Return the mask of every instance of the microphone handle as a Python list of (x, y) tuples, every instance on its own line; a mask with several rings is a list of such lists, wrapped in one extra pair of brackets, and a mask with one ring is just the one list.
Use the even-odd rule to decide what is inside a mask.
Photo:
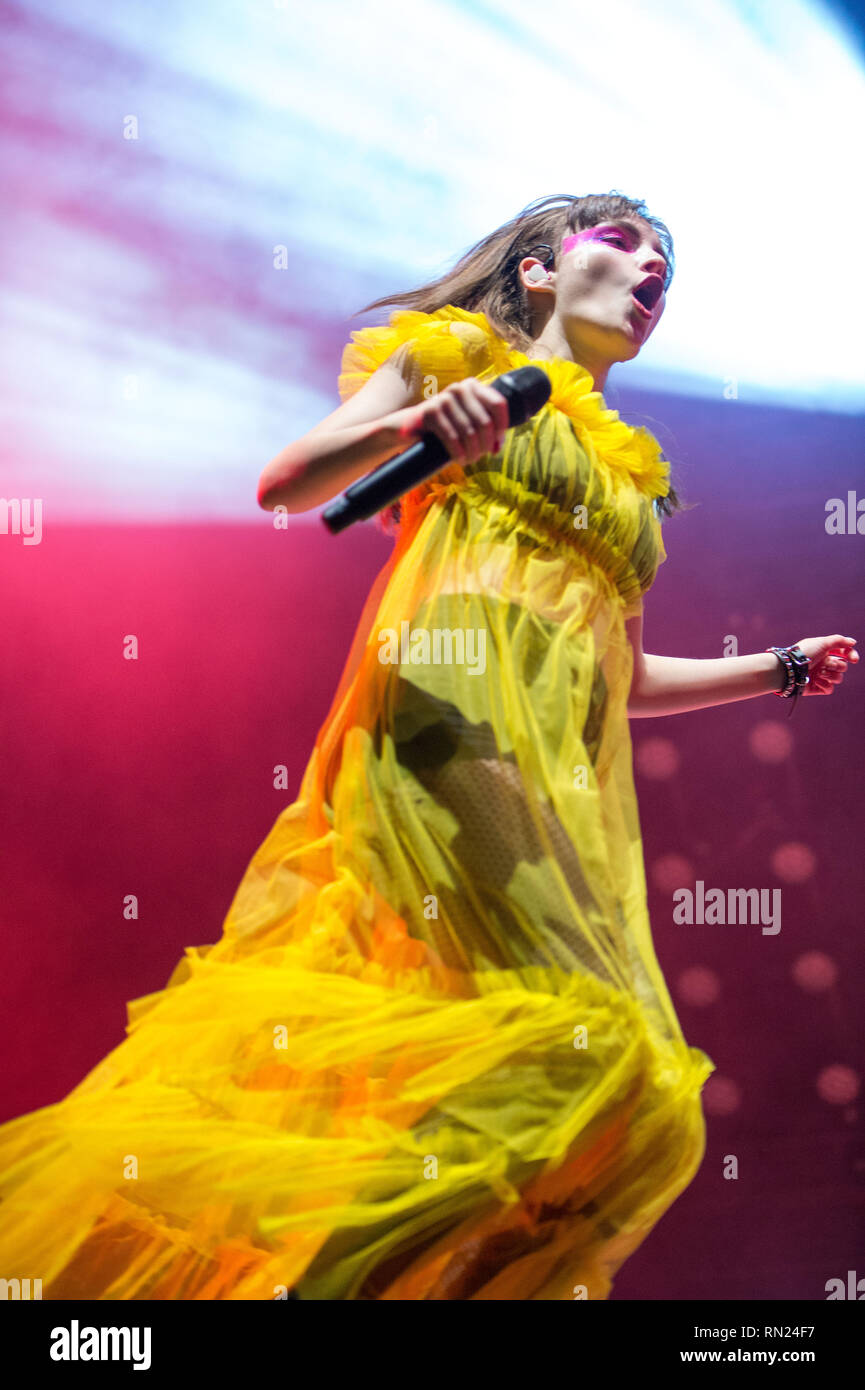
[[(367, 519), (393, 502), (451, 460), (446, 446), (436, 434), (427, 432), (406, 451), (387, 460), (375, 470), (353, 484), (323, 512), (322, 519), (331, 532), (338, 533), (357, 520)], [(546, 403), (551, 393), (550, 377), (537, 365), (529, 365), (503, 373), (490, 384), (507, 400), (509, 427), (520, 426)]]
[(395, 501), (403, 494), (440, 469), (451, 458), (444, 443), (436, 434), (425, 432), (418, 441), (403, 452), (385, 461), (375, 470), (347, 488), (321, 515), (330, 532), (336, 534), (357, 520), (366, 520)]

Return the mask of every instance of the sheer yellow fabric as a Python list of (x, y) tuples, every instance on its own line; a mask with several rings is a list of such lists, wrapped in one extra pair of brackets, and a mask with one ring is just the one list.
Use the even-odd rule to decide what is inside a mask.
[[(0, 1127), (0, 1266), (6, 1276), (42, 1278), (44, 1298), (269, 1300), (292, 1286), (308, 1299), (605, 1299), (619, 1267), (693, 1177), (706, 1142), (699, 1093), (714, 1064), (685, 1042), (652, 947), (626, 706), (633, 665), (623, 619), (638, 610), (665, 552), (651, 498), (667, 492), (668, 467), (655, 440), (606, 409), (584, 368), (556, 358), (539, 363), (552, 379), (550, 403), (508, 437), (501, 455), (449, 466), (405, 497), (393, 554), (372, 588), (332, 708), (318, 736), (298, 794), (252, 859), (214, 946), (189, 947), (164, 990), (129, 1004), (128, 1037), (63, 1101)], [(345, 350), (338, 387), (345, 400), (391, 355), (422, 395), (469, 374), (487, 380), (528, 360), (494, 336), (484, 316), (449, 307), (432, 314), (397, 312), (388, 327), (357, 330)]]

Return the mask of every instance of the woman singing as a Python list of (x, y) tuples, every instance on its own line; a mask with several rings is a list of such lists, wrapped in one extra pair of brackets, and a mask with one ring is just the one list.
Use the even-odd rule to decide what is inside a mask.
[[(614, 195), (542, 198), (475, 246), (437, 283), (366, 306), (403, 305), (386, 327), (356, 329), (343, 354), (339, 408), (265, 467), (257, 496), (263, 508), (307, 512), (428, 432), (445, 442), (449, 463), (386, 513), (395, 548), (368, 597), (335, 699), (316, 741), (299, 790), (251, 861), (215, 944), (188, 948), (164, 990), (130, 1003), (128, 1037), (63, 1101), (0, 1128), (0, 1268), (42, 1280), (45, 1299), (596, 1300), (608, 1297), (614, 1274), (695, 1175), (705, 1144), (700, 1091), (714, 1064), (685, 1041), (652, 946), (628, 717), (663, 715), (764, 695), (829, 694), (857, 656), (854, 639), (835, 635), (740, 657), (697, 661), (644, 654), (641, 641), (643, 600), (665, 555), (660, 523), (680, 506), (658, 441), (605, 407), (602, 393), (611, 364), (634, 359), (660, 320), (673, 271), (672, 238), (641, 202)], [(509, 428), (504, 398), (489, 385), (501, 373), (532, 362), (550, 376), (550, 401), (521, 427)], [(338, 540), (328, 583), (339, 585)]]

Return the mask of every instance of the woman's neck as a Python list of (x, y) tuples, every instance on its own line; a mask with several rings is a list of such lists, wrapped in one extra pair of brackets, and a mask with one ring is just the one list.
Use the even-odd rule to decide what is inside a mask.
[(594, 391), (603, 392), (611, 364), (607, 359), (599, 357), (585, 345), (575, 346), (568, 339), (563, 326), (553, 314), (547, 321), (539, 335), (533, 339), (529, 350), (526, 355), (540, 361), (552, 358), (572, 362), (584, 368), (592, 378)]

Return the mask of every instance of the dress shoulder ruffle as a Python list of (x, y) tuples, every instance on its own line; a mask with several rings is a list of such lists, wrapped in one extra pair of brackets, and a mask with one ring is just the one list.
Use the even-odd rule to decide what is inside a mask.
[(423, 387), (423, 377), (435, 377), (437, 390), (470, 375), (478, 375), (500, 360), (502, 372), (509, 369), (507, 346), (494, 335), (484, 316), (448, 306), (431, 314), (410, 310), (399, 310), (392, 314), (389, 325), (355, 330), (343, 351), (338, 389), (342, 402), (354, 395), (383, 363), (394, 357), (394, 363), (405, 375)]
[(665, 497), (670, 488), (670, 467), (655, 436), (642, 426), (629, 426), (616, 411), (606, 406), (602, 393), (594, 390), (592, 376), (581, 364), (562, 358), (532, 358), (510, 347), (494, 330), (485, 315), (448, 305), (430, 313), (412, 310), (396, 310), (387, 325), (354, 330), (343, 351), (337, 390), (343, 402), (355, 394), (382, 364), (391, 358), (418, 395), (431, 394), (466, 376), (492, 377), (520, 366), (539, 365), (551, 379), (549, 405), (569, 416), (593, 462), (632, 479), (650, 497)]

